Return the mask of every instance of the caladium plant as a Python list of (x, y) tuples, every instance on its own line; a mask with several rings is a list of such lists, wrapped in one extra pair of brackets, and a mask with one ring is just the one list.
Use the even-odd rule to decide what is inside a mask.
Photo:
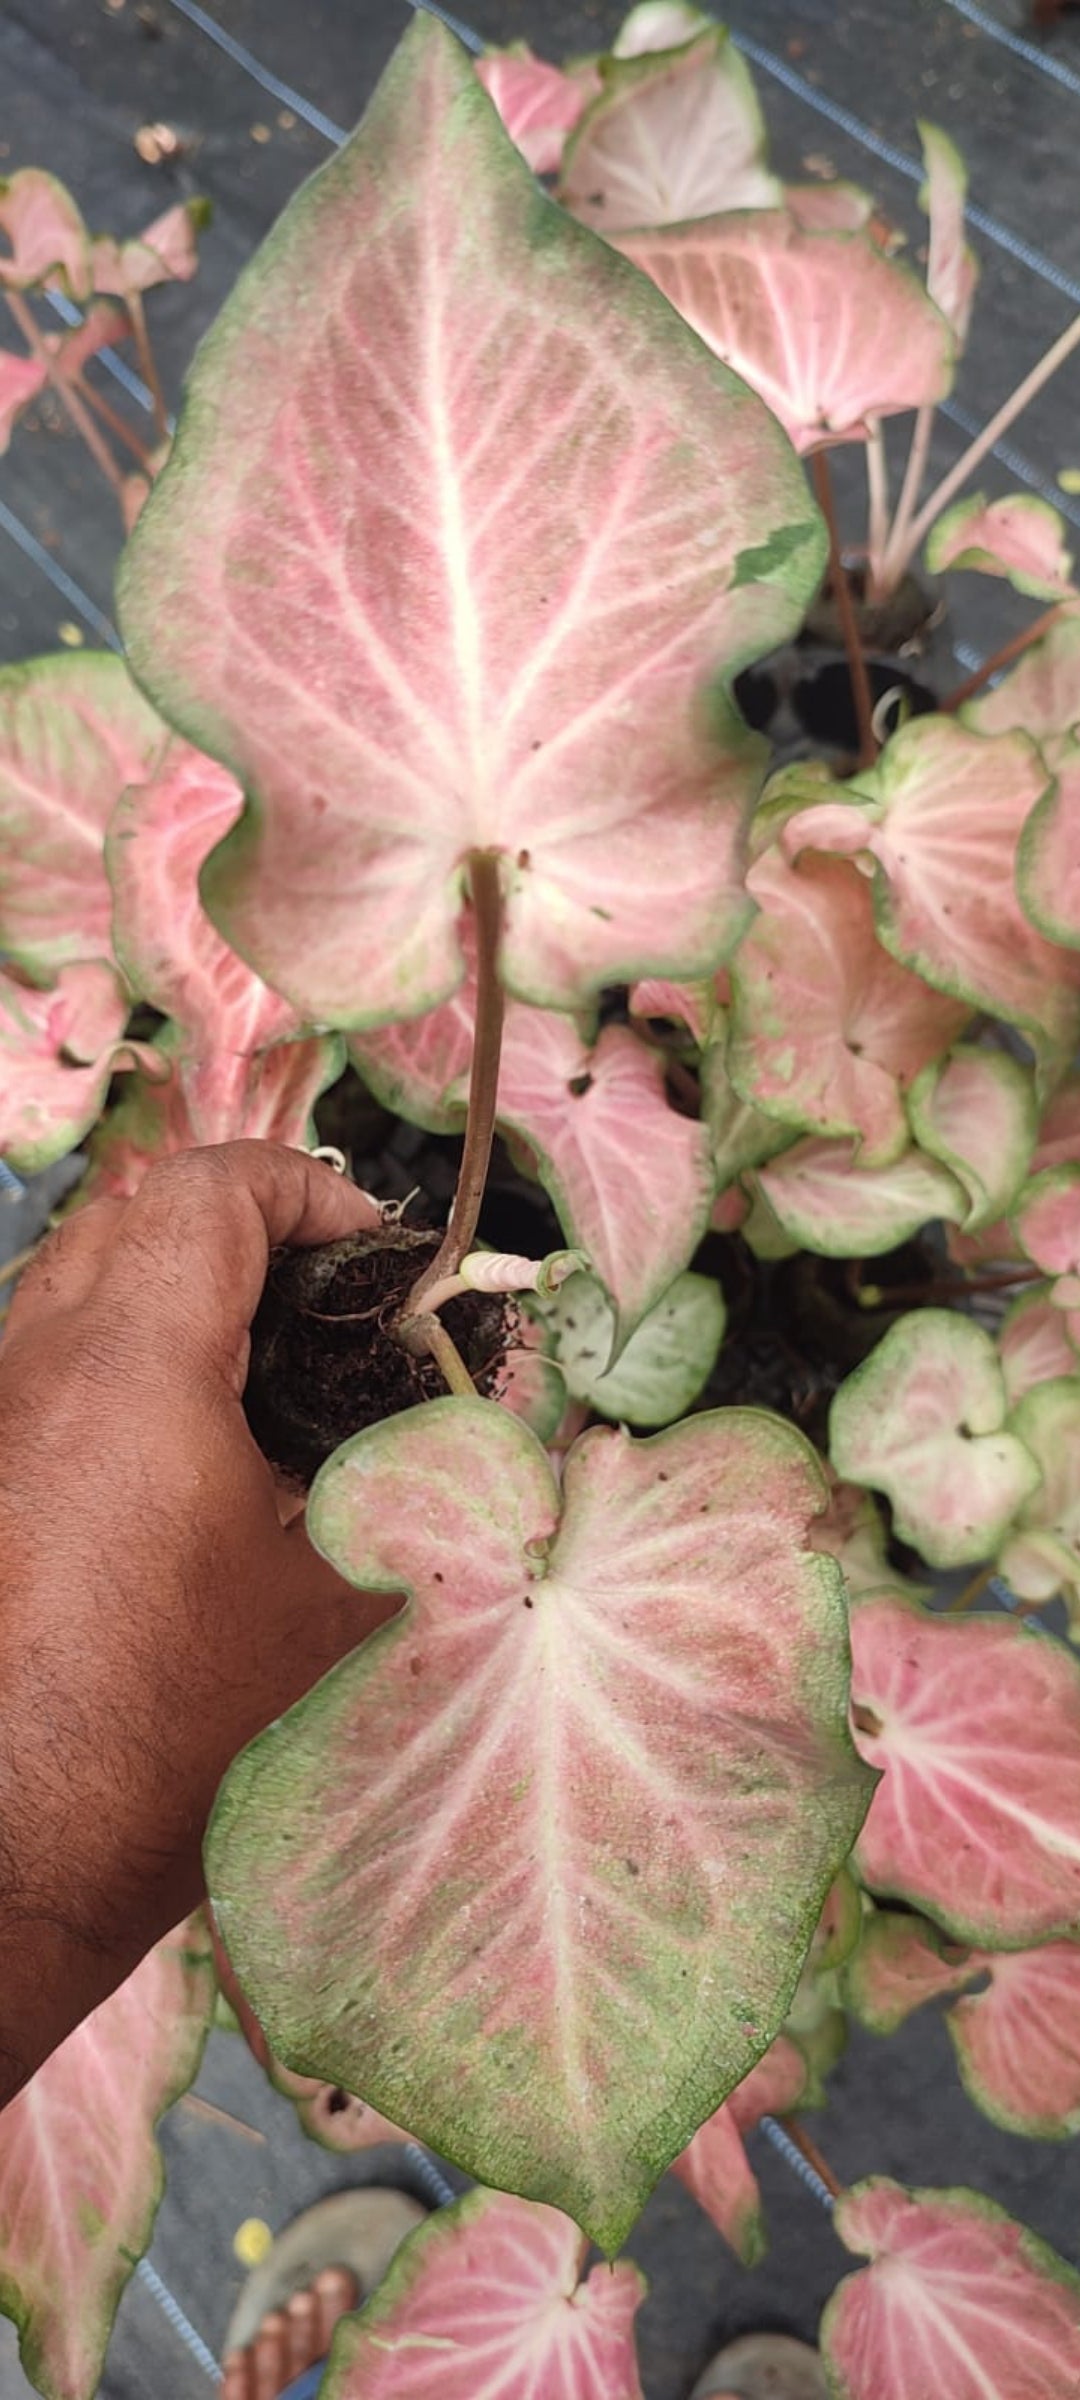
[[(316, 1255), (312, 1307), (277, 1260), (253, 1339), (251, 1421), (301, 1504), (287, 1426), (302, 1424), (310, 1533), (347, 1578), (403, 1595), (398, 1613), (232, 1765), (206, 1845), (219, 1976), (259, 2061), (321, 2140), (427, 2139), (478, 2178), (478, 2189), (410, 2241), (375, 2302), (338, 2332), (325, 2389), (339, 2400), (410, 2390), (517, 2400), (637, 2400), (635, 2269), (581, 2275), (585, 2235), (614, 2253), (668, 2164), (746, 2261), (766, 2240), (748, 2137), (761, 2117), (822, 2104), (849, 2010), (884, 2032), (927, 1997), (944, 1998), (965, 2088), (1000, 2124), (1068, 2138), (1080, 2123), (1075, 2013), (1080, 1966), (1080, 1359), (1080, 611), (1060, 522), (1043, 503), (959, 492), (987, 443), (924, 502), (925, 449), (976, 294), (958, 154), (925, 126), (929, 259), (920, 279), (854, 186), (782, 183), (744, 60), (719, 25), (681, 0), (645, 0), (603, 57), (555, 65), (519, 47), (473, 63), (442, 26), (417, 19), (356, 133), (287, 208), (196, 359), (173, 453), (145, 459), (119, 590), (128, 661), (85, 654), (0, 671), (0, 1156), (25, 1173), (85, 1146), (84, 1199), (132, 1194), (157, 1157), (245, 1133), (335, 1147), (387, 1205), (361, 1256)], [(201, 1927), (164, 1944), (0, 2119), (0, 2296), (48, 2400), (92, 2400), (115, 2299), (153, 2213), (155, 2115), (195, 2069), (213, 1981)], [(842, 2282), (822, 2325), (825, 2370), (845, 2400), (1007, 2400), (1073, 2400), (1080, 2322), (1072, 2273), (987, 2201), (873, 2181), (839, 2197), (840, 2239), (871, 2263)], [(0, 284), (24, 327), (25, 355), (0, 362), (0, 435), (47, 380), (79, 413), (94, 350), (130, 331), (146, 367), (144, 292), (194, 271), (194, 214), (172, 209), (132, 243), (91, 236), (62, 188), (31, 170), (0, 187)], [(868, 706), (858, 607), (887, 598), (927, 532), (934, 572), (982, 571), (1052, 605), (1008, 673), (884, 734)], [(845, 632), (858, 732), (791, 766), (742, 721), (739, 675), (796, 634), (825, 574)], [(827, 450), (865, 450), (872, 520), (854, 577), (837, 539)], [(914, 411), (910, 465), (890, 516), (880, 425)], [(57, 342), (31, 311), (51, 287), (86, 311)], [(318, 1408), (329, 1348), (354, 1374), (332, 1423)], [(118, 2144), (110, 2093), (137, 2036)], [(975, 1569), (948, 1614), (934, 1572)], [(370, 1403), (373, 1360), (395, 1397)]]

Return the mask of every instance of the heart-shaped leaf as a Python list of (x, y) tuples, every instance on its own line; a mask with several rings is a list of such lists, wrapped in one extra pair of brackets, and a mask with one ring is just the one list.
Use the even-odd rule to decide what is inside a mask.
[[(1080, 2131), (1080, 1943), (1052, 1942), (1033, 1950), (997, 1953), (948, 1945), (932, 1925), (911, 1916), (875, 1910), (846, 1976), (846, 1997), (862, 2021), (878, 2032), (890, 2033), (924, 2002), (946, 1994), (967, 1993), (946, 2012), (964, 2089), (984, 2113), (1007, 2130), (1034, 2138), (1060, 2138)], [(965, 1988), (976, 1981), (982, 1988), (970, 1993)]]
[(495, 106), (506, 130), (535, 174), (543, 175), (558, 172), (568, 136), (599, 87), (599, 76), (591, 67), (569, 75), (535, 56), (524, 42), (505, 49), (493, 50), (477, 61), (476, 74)]
[(962, 1044), (945, 1061), (928, 1065), (912, 1082), (906, 1101), (912, 1131), (922, 1151), (938, 1159), (953, 1173), (968, 1195), (969, 1207), (963, 1230), (975, 1233), (990, 1224), (1013, 1203), (1029, 1170), (1038, 1134), (1038, 1107), (1031, 1071), (1006, 1052)]
[(400, 2248), (378, 2288), (360, 2315), (343, 2320), (335, 2335), (321, 2400), (432, 2400), (433, 2376), (441, 2400), (534, 2400), (558, 2393), (560, 2400), (641, 2400), (633, 2320), (647, 2288), (630, 2261), (595, 2267), (580, 2281), (587, 2245), (569, 2219), (558, 2210), (480, 2188), (430, 2217)]
[(18, 2325), (22, 2366), (44, 2400), (94, 2400), (118, 2301), (137, 2261), (147, 2246), (165, 2180), (153, 2133), (158, 2119), (195, 2078), (211, 2018), (216, 1990), (206, 1928), (196, 1917), (158, 1944), (127, 1981), (66, 2040), (0, 2115), (0, 2310)]
[(166, 739), (166, 729), (129, 680), (122, 661), (108, 653), (50, 657), (0, 671), (0, 840), (5, 864), (0, 899), (0, 945), (14, 963), (41, 981), (75, 960), (110, 959), (112, 899), (102, 852), (106, 825), (126, 785), (145, 781)]
[(1014, 494), (992, 502), (982, 492), (959, 501), (938, 520), (926, 543), (926, 564), (932, 573), (939, 574), (951, 568), (973, 570), (1008, 579), (1015, 589), (1030, 596), (1057, 599), (1073, 596), (1073, 559), (1066, 546), (1064, 520), (1049, 504), (1032, 494)]
[(79, 1188), (76, 1205), (98, 1197), (130, 1198), (153, 1163), (210, 1139), (264, 1139), (306, 1149), (316, 1138), (311, 1118), (314, 1102), (342, 1071), (342, 1047), (337, 1037), (327, 1036), (283, 1044), (252, 1057), (217, 1061), (211, 1088), (203, 1087), (202, 1126), (215, 1121), (208, 1114), (211, 1098), (219, 1132), (195, 1131), (182, 1074), (183, 1047), (174, 1028), (166, 1028), (148, 1050), (140, 1046), (138, 1054), (148, 1072), (133, 1074), (120, 1101), (96, 1127), (88, 1147), (88, 1169)]
[(806, 2062), (794, 2042), (781, 2035), (724, 2104), (703, 2124), (674, 2164), (674, 2170), (746, 2267), (756, 2265), (768, 2247), (759, 2187), (745, 2150), (743, 2136), (765, 2115), (791, 2108), (804, 2093), (807, 2080)]
[(987, 736), (1020, 729), (1039, 742), (1053, 762), (1053, 745), (1080, 723), (1080, 608), (1062, 609), (1040, 641), (1029, 648), (1002, 681), (965, 705), (961, 721)]
[(644, 1316), (612, 1367), (617, 1315), (602, 1285), (591, 1275), (579, 1273), (568, 1280), (549, 1301), (530, 1301), (530, 1308), (543, 1330), (548, 1351), (561, 1370), (567, 1393), (612, 1420), (644, 1428), (663, 1426), (684, 1415), (697, 1398), (714, 1365), (725, 1327), (725, 1309), (720, 1286), (711, 1278), (690, 1272), (677, 1276), (659, 1302)]
[(927, 290), (953, 331), (959, 350), (966, 341), (979, 270), (978, 262), (966, 242), (964, 221), (968, 174), (961, 154), (942, 129), (926, 121), (920, 121), (919, 128), (926, 179), (918, 197), (930, 219)]
[(1080, 806), (1080, 743), (1071, 738), (1053, 742), (1054, 782), (1035, 807), (1023, 828), (1017, 860), (1018, 889), (1026, 912), (1036, 927), (1052, 941), (1080, 948), (1080, 843), (1076, 837)]
[(647, 1441), (595, 1428), (570, 1449), (561, 1495), (540, 1443), (495, 1403), (446, 1400), (386, 1422), (341, 1448), (318, 1477), (308, 1509), (314, 1541), (355, 1582), (413, 1592), (412, 1604), (236, 1761), (223, 1787), (209, 1838), (209, 1876), (231, 1957), (276, 2050), (291, 2066), (341, 2082), (486, 2180), (565, 2205), (605, 2248), (615, 2250), (661, 2171), (750, 2067), (777, 2031), (827, 1885), (862, 1820), (868, 1787), (842, 1732), (847, 1639), (837, 1570), (802, 1547), (822, 1490), (813, 1456), (791, 1429), (754, 1411), (701, 1415)]
[(715, 679), (792, 632), (821, 568), (821, 535), (783, 439), (752, 396), (723, 374), (616, 256), (549, 202), (505, 135), (463, 52), (437, 20), (418, 12), (355, 135), (297, 196), (232, 293), (196, 363), (174, 454), (139, 522), (121, 571), (120, 613), (137, 671), (182, 731), (233, 769), (248, 792), (246, 816), (203, 871), (203, 896), (226, 939), (312, 1022), (359, 1027), (419, 1014), (453, 992), (463, 970), (456, 932), (466, 858), (476, 848), (500, 853), (507, 906), (502, 966), (508, 987), (539, 1004), (570, 1008), (611, 980), (708, 972), (741, 922), (740, 827), (756, 785), (758, 749)]
[(782, 1230), (796, 1246), (839, 1257), (872, 1256), (889, 1251), (936, 1217), (959, 1222), (966, 1213), (966, 1198), (955, 1178), (936, 1162), (911, 1149), (885, 1168), (860, 1168), (852, 1144), (819, 1139), (800, 1141), (767, 1164), (754, 1169), (753, 1180)]
[(946, 1309), (922, 1309), (899, 1320), (837, 1392), (830, 1409), (829, 1444), (831, 1462), (840, 1477), (888, 1494), (897, 1532), (935, 1566), (952, 1567), (991, 1555), (1017, 1511), (1037, 1486), (1040, 1474), (1032, 1455), (1006, 1424), (1008, 1406), (1003, 1374), (991, 1337), (971, 1319)]
[(790, 856), (808, 846), (850, 855), (867, 854), (875, 866), (875, 900), (880, 936), (890, 951), (937, 987), (1022, 1027), (1044, 1063), (1063, 1062), (1075, 1043), (1080, 1009), (1080, 962), (1043, 939), (1023, 911), (1016, 887), (1017, 851), (1024, 825), (1050, 780), (1038, 750), (1025, 734), (978, 735), (946, 716), (925, 716), (907, 723), (888, 742), (875, 768), (847, 787), (848, 802), (809, 808), (789, 821), (780, 840)]
[(190, 281), (198, 268), (197, 236), (209, 220), (210, 208), (206, 201), (193, 199), (172, 206), (148, 225), (140, 236), (120, 242), (110, 237), (96, 237), (91, 251), (94, 290), (124, 297), (141, 293), (165, 281)]
[(870, 885), (852, 861), (805, 853), (793, 865), (771, 850), (751, 868), (746, 882), (760, 910), (730, 964), (733, 999), (726, 1065), (743, 1098), (766, 1113), (812, 1133), (854, 1137), (860, 1167), (888, 1165), (908, 1147), (908, 1128), (901, 1093), (914, 1076), (947, 1049), (967, 1019), (963, 1004), (947, 999), (889, 956), (877, 939)]
[(947, 324), (906, 267), (885, 257), (865, 232), (806, 231), (785, 210), (747, 210), (661, 230), (619, 233), (617, 247), (649, 276), (711, 349), (762, 395), (800, 452), (841, 440), (866, 439), (870, 421), (896, 411), (931, 404), (947, 394), (951, 378), (952, 344)]
[(873, 2178), (842, 2194), (834, 2213), (834, 2229), (849, 2250), (872, 2259), (872, 2266), (844, 2280), (827, 2305), (821, 2324), (821, 2352), (836, 2400), (958, 2400), (1071, 2400), (1080, 2382), (1080, 2276), (1033, 2234), (984, 2197), (967, 2190), (907, 2191), (887, 2178)]
[(750, 73), (725, 27), (709, 23), (688, 42), (680, 33), (677, 48), (618, 53), (604, 62), (602, 87), (567, 147), (557, 197), (572, 214), (606, 236), (631, 227), (665, 226), (713, 215), (716, 211), (772, 208), (781, 200), (781, 184), (767, 169), (765, 128)]
[(858, 1870), (871, 1888), (923, 1909), (957, 1939), (1007, 1949), (1073, 1933), (1080, 1927), (1080, 1667), (1064, 1645), (1005, 1617), (936, 1618), (890, 1597), (863, 1602), (852, 1614), (852, 1700), (857, 1744), (867, 1761), (884, 1771), (855, 1853)]
[(999, 1555), (1000, 1570), (1020, 1597), (1041, 1603), (1063, 1593), (1074, 1628), (1080, 1626), (1080, 1359), (1073, 1350), (1068, 1366), (1051, 1379), (1028, 1390), (1013, 1407), (1008, 1425), (1036, 1461), (1041, 1483), (1020, 1508)]
[(99, 960), (63, 969), (54, 989), (42, 993), (0, 973), (0, 1153), (18, 1173), (35, 1174), (73, 1150), (100, 1111), (113, 1072), (141, 1061), (152, 1069), (154, 1059), (145, 1046), (124, 1041), (128, 1003), (114, 970)]
[(41, 169), (27, 168), (0, 182), (0, 235), (9, 248), (0, 254), (0, 284), (19, 290), (54, 279), (61, 281), (72, 299), (82, 301), (91, 291), (90, 246), (86, 226), (72, 196), (56, 178)]

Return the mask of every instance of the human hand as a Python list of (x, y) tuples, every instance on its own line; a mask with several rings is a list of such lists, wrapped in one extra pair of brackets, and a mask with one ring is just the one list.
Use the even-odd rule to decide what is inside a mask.
[(0, 1358), (0, 1921), (8, 1995), (0, 1994), (0, 2045), (21, 2079), (202, 1895), (200, 1842), (217, 1787), (232, 1756), (395, 1609), (393, 1598), (356, 1593), (309, 1546), (301, 1518), (284, 1526), (273, 1476), (250, 1436), (241, 1406), (252, 1322), (272, 1246), (332, 1241), (375, 1221), (371, 1202), (327, 1167), (275, 1144), (245, 1142), (191, 1152), (155, 1167), (131, 1202), (97, 1201), (68, 1219), (26, 1270), (12, 1306)]

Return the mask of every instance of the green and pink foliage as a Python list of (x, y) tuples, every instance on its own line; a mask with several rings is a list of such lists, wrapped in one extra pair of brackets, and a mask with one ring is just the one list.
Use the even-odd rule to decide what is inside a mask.
[(803, 1547), (822, 1494), (814, 1458), (793, 1431), (751, 1411), (700, 1416), (646, 1442), (596, 1428), (570, 1449), (561, 1492), (536, 1437), (493, 1404), (450, 1399), (386, 1422), (337, 1451), (316, 1484), (308, 1515), (314, 1541), (358, 1585), (411, 1591), (410, 1606), (245, 1754), (225, 1780), (207, 1853), (215, 1908), (244, 1987), (280, 2056), (356, 2090), (448, 2155), (509, 2187), (565, 2205), (605, 2247), (615, 2248), (662, 2170), (759, 2057), (778, 2028), (826, 1887), (862, 1820), (869, 1788), (845, 1737), (846, 1631), (836, 1569)]
[(916, 1917), (876, 1909), (866, 1925), (846, 1978), (846, 1994), (859, 2018), (875, 2032), (890, 2034), (927, 2000), (951, 1996), (946, 2019), (964, 2086), (978, 2107), (1007, 2130), (1037, 2138), (1064, 2138), (1080, 2131), (1080, 1941), (1049, 1942), (1035, 1949), (1005, 1952), (968, 1949), (946, 1941), (934, 1926)]
[(923, 1152), (937, 1159), (952, 1172), (967, 1194), (969, 1206), (962, 1231), (980, 1233), (1016, 1200), (1030, 1168), (1038, 1136), (1038, 1106), (1031, 1071), (1006, 1051), (969, 1044), (956, 1047), (945, 1061), (931, 1064), (913, 1079), (906, 1099), (910, 1126)]
[(1024, 494), (989, 502), (984, 494), (976, 494), (956, 503), (939, 518), (926, 545), (926, 562), (933, 574), (960, 567), (1007, 578), (1017, 590), (1030, 596), (1056, 600), (1074, 596), (1073, 559), (1065, 545), (1064, 523), (1059, 513), (1040, 498)]
[(128, 300), (165, 281), (191, 281), (198, 268), (197, 235), (209, 220), (209, 204), (197, 199), (176, 204), (154, 219), (139, 236), (119, 242), (111, 236), (96, 237), (92, 245), (93, 290)]
[(871, 1890), (919, 1907), (956, 1939), (993, 1948), (1018, 1948), (1080, 1931), (1080, 1668), (1065, 1646), (1010, 1619), (936, 1617), (890, 1596), (862, 1601), (852, 1614), (852, 1715), (859, 1752), (883, 1774), (853, 1856), (858, 1871)]
[(142, 1065), (152, 1076), (157, 1063), (150, 1047), (124, 1038), (129, 1006), (115, 972), (101, 960), (62, 968), (53, 987), (44, 992), (0, 972), (0, 1153), (19, 1173), (35, 1173), (69, 1153), (88, 1132), (102, 1109), (111, 1077), (119, 1069)]
[(0, 351), (0, 453), (6, 450), (19, 417), (52, 378), (62, 383), (81, 373), (91, 358), (106, 346), (123, 338), (130, 328), (126, 312), (109, 303), (93, 303), (80, 324), (64, 334), (43, 334), (40, 338), (41, 356)]
[[(742, 927), (740, 831), (756, 782), (757, 754), (716, 680), (791, 632), (820, 570), (821, 540), (793, 461), (761, 404), (723, 373), (621, 260), (547, 200), (507, 139), (465, 59), (438, 23), (421, 17), (408, 32), (358, 132), (299, 195), (238, 284), (196, 366), (173, 465), (138, 524), (121, 577), (120, 609), (136, 671), (174, 723), (236, 773), (248, 796), (244, 819), (203, 870), (203, 897), (228, 940), (311, 1021), (358, 1028), (423, 1013), (457, 988), (464, 966), (457, 929), (467, 854), (492, 849), (501, 861), (505, 910), (502, 974), (519, 997), (569, 1009), (613, 979), (707, 971)], [(309, 628), (318, 626), (318, 675), (311, 674)], [(242, 434), (228, 397), (244, 386)]]
[[(1041, 1481), (1020, 1508), (999, 1552), (999, 1568), (1021, 1598), (1039, 1604), (1059, 1595), (1064, 1599), (1074, 1634), (1080, 1627), (1080, 1360), (1071, 1344), (1068, 1364), (1027, 1389), (1014, 1404), (1008, 1423), (1038, 1465)], [(1072, 1313), (1064, 1323), (1080, 1325), (1080, 1319)]]
[(856, 1143), (813, 1138), (800, 1141), (754, 1169), (747, 1181), (764, 1200), (770, 1217), (793, 1247), (804, 1247), (825, 1256), (862, 1257), (889, 1251), (936, 1219), (959, 1224), (966, 1214), (966, 1199), (960, 1184), (943, 1166), (910, 1147), (886, 1167), (866, 1168), (859, 1163)]
[(938, 127), (924, 120), (919, 126), (926, 177), (919, 199), (929, 218), (929, 245), (926, 277), (928, 294), (952, 329), (958, 351), (965, 345), (979, 272), (978, 263), (966, 240), (964, 223), (967, 177), (964, 161), (949, 137)]
[(0, 182), (0, 236), (8, 247), (0, 256), (0, 285), (20, 291), (50, 279), (59, 282), (74, 301), (85, 301), (93, 288), (90, 239), (79, 209), (66, 189), (51, 173), (28, 167)]
[(887, 2178), (875, 2177), (842, 2194), (834, 2212), (835, 2231), (848, 2249), (873, 2263), (842, 2282), (825, 2310), (821, 2330), (822, 2354), (834, 2400), (912, 2400), (915, 2394), (948, 2396), (948, 2400), (986, 2400), (999, 2393), (1011, 2400), (1069, 2400), (1080, 2380), (1080, 2277), (1031, 2232), (983, 2197), (967, 2190), (907, 2191)]
[(153, 2133), (158, 2119), (194, 2080), (211, 2020), (216, 1987), (205, 1923), (196, 1916), (157, 1945), (124, 1984), (72, 2034), (0, 2115), (0, 2307), (19, 2327), (21, 2364), (44, 2400), (94, 2400), (119, 2297), (148, 2242), (165, 2180)]
[(1008, 1312), (995, 1339), (1010, 1410), (1032, 1389), (1043, 1383), (1080, 1373), (1080, 1355), (1070, 1339), (1064, 1313), (1054, 1306), (1049, 1287), (1043, 1286), (1021, 1295)]
[(616, 235), (629, 228), (667, 226), (725, 211), (770, 208), (780, 204), (783, 188), (766, 166), (765, 129), (750, 74), (725, 28), (704, 18), (688, 40), (681, 31), (670, 49), (618, 47), (602, 64), (600, 89), (566, 147), (557, 193), (566, 210), (601, 234)]
[(540, 176), (558, 171), (568, 136), (599, 87), (599, 77), (591, 65), (568, 74), (537, 58), (523, 42), (505, 49), (489, 51), (477, 64), (476, 74), (498, 111), (505, 128), (532, 170)]
[(782, 2035), (773, 2043), (758, 2064), (700, 2128), (674, 2164), (674, 2170), (744, 2264), (751, 2267), (766, 2253), (767, 2241), (760, 2190), (745, 2149), (743, 2137), (767, 2114), (791, 2109), (803, 2095), (807, 2081), (807, 2064), (793, 2041)]
[(434, 2215), (403, 2243), (381, 2284), (360, 2315), (343, 2320), (336, 2333), (322, 2390), (325, 2400), (430, 2400), (434, 2370), (442, 2400), (546, 2400), (641, 2400), (633, 2320), (647, 2288), (630, 2262), (594, 2266), (582, 2281), (587, 2243), (567, 2216), (553, 2208), (481, 2188)]

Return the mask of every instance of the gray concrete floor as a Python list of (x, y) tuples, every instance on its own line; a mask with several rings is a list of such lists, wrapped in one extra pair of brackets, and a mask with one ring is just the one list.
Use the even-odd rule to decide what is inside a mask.
[[(917, 114), (941, 121), (968, 152), (974, 198), (1006, 237), (976, 231), (984, 277), (975, 333), (958, 379), (957, 406), (980, 424), (1080, 303), (1080, 219), (1074, 161), (1080, 142), (1080, 19), (1067, 18), (1041, 48), (1075, 80), (1057, 83), (943, 0), (857, 0), (840, 13), (827, 0), (735, 0), (727, 14), (737, 32), (765, 53), (757, 72), (778, 162), (790, 174), (825, 154), (840, 172), (872, 184), (886, 210), (920, 240), (914, 181), (880, 146), (911, 160)], [(247, 256), (299, 180), (327, 154), (325, 140), (225, 56), (167, 0), (4, 0), (0, 16), (0, 165), (51, 164), (71, 183), (91, 221), (129, 232), (186, 191), (209, 192), (216, 212), (196, 285), (156, 296), (155, 321), (168, 389), (176, 396), (185, 359)], [(162, 2129), (169, 2181), (151, 2256), (210, 2346), (219, 2345), (242, 2275), (231, 2245), (240, 2222), (257, 2215), (276, 2228), (324, 2190), (377, 2176), (393, 2159), (334, 2160), (310, 2144), (234, 2038), (213, 2036), (196, 2092), (250, 2130), (246, 2134), (181, 2103)], [(1028, 2144), (988, 2126), (960, 2091), (944, 2026), (931, 2010), (887, 2043), (857, 2035), (835, 2074), (820, 2139), (842, 2179), (880, 2170), (917, 2184), (971, 2183), (1011, 2208), (1075, 2262), (1080, 2256), (1080, 2176), (1075, 2145)], [(732, 2333), (763, 2323), (813, 2337), (821, 2305), (846, 2263), (825, 2216), (758, 2137), (753, 2147), (767, 2201), (773, 2247), (753, 2275), (739, 2268), (680, 2185), (667, 2178), (628, 2244), (652, 2285), (639, 2323), (646, 2400), (683, 2400), (706, 2356)], [(355, 119), (406, 15), (403, 0), (207, 0), (217, 20), (274, 74), (341, 123)], [(21, 433), (0, 468), (0, 499), (66, 566), (97, 609), (108, 615), (118, 537), (108, 493), (98, 492), (77, 448), (54, 424)], [(101, 2389), (103, 2400), (194, 2400), (207, 2383), (148, 2293), (135, 2283), (124, 2300)], [(528, 37), (550, 56), (597, 46), (624, 12), (599, 0), (461, 0), (461, 10), (492, 41)], [(0, 658), (20, 659), (56, 645), (59, 624), (79, 617), (0, 530)], [(1059, 467), (1080, 466), (1077, 368), (1043, 395), (1012, 439), (1034, 485), (1052, 491)], [(954, 623), (961, 648), (985, 653), (1027, 613), (1002, 587), (965, 578)], [(176, 170), (148, 168), (134, 151), (134, 130), (148, 119), (174, 124), (191, 146)], [(8, 2327), (0, 2329), (0, 2400), (26, 2394)], [(934, 462), (946, 467), (965, 437), (947, 418), (939, 423)], [(1017, 463), (990, 462), (980, 479), (993, 492), (1017, 487)], [(15, 1249), (28, 1230), (18, 1211), (0, 1210), (0, 1246)], [(1022, 8), (997, 0), (987, 23), (1027, 32)], [(1060, 501), (1080, 527), (1080, 500)]]

